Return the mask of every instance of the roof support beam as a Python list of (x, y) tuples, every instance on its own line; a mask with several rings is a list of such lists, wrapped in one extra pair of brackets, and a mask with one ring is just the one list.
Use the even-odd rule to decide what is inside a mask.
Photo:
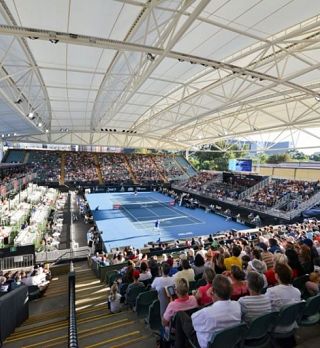
[(215, 60), (173, 51), (167, 51), (162, 48), (156, 48), (151, 46), (121, 41), (88, 36), (61, 32), (55, 32), (47, 30), (23, 27), (10, 26), (6, 25), (0, 25), (0, 34), (17, 36), (18, 37), (27, 37), (35, 38), (47, 41), (53, 40), (70, 44), (111, 49), (121, 51), (128, 51), (150, 53), (156, 56), (160, 56), (175, 59), (183, 62), (187, 62), (217, 69), (225, 69), (235, 73), (248, 75), (265, 80), (271, 81), (277, 83), (283, 84), (287, 86), (311, 95), (316, 95), (315, 92), (304, 87), (286, 80), (282, 80), (274, 76), (259, 72), (239, 66)]

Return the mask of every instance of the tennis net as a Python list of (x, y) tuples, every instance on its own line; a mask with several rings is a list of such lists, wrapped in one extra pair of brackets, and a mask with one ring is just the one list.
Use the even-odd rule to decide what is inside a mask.
[(172, 201), (164, 202), (157, 201), (141, 202), (128, 203), (122, 202), (117, 202), (113, 203), (113, 209), (123, 209), (128, 210), (133, 209), (144, 208), (148, 208), (167, 207), (171, 207), (175, 205), (175, 203), (172, 199)]

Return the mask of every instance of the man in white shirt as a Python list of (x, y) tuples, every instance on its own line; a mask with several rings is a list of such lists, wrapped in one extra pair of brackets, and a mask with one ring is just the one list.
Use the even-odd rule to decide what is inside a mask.
[(168, 263), (164, 262), (161, 266), (162, 272), (162, 276), (160, 277), (156, 277), (153, 281), (151, 285), (151, 287), (159, 292), (160, 289), (169, 286), (173, 286), (174, 284), (174, 278), (173, 278), (169, 276), (170, 270), (170, 266)]
[(225, 329), (234, 325), (240, 324), (241, 320), (241, 309), (240, 304), (236, 301), (231, 301), (230, 297), (232, 293), (232, 286), (228, 278), (222, 275), (216, 275), (212, 284), (212, 290), (213, 304), (198, 311), (193, 313), (191, 317), (185, 312), (177, 312), (175, 324), (176, 328), (175, 348), (184, 348), (186, 345), (186, 340), (190, 339), (196, 347), (205, 348), (213, 335), (217, 330)]
[[(267, 289), (266, 296), (268, 296), (271, 302), (272, 311), (279, 311), (283, 306), (295, 303), (301, 301), (301, 295), (300, 290), (292, 286), (292, 270), (287, 264), (277, 263), (275, 267), (275, 277), (279, 284), (279, 285), (272, 287)], [(282, 327), (277, 326), (275, 329), (275, 332), (288, 332), (292, 330), (296, 326), (295, 322), (293, 325)]]
[(194, 271), (191, 267), (188, 260), (184, 259), (183, 259), (181, 263), (182, 269), (181, 271), (177, 272), (174, 276), (175, 279), (183, 278), (187, 280), (189, 284), (189, 282), (195, 281), (195, 275)]

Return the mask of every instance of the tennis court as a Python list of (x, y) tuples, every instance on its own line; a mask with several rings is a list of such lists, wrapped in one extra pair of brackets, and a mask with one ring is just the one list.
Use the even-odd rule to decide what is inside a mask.
[[(95, 221), (100, 231), (103, 231), (103, 237), (107, 248), (128, 245), (132, 245), (136, 247), (140, 247), (149, 242), (159, 240), (163, 241), (196, 236), (212, 233), (213, 234), (223, 230), (238, 229), (245, 229), (247, 226), (231, 221), (226, 221), (223, 217), (213, 214), (206, 213), (201, 209), (192, 210), (184, 207), (173, 206), (173, 200), (169, 197), (156, 192), (140, 192), (136, 195), (133, 193), (100, 193), (90, 194), (86, 196)], [(160, 220), (159, 228), (155, 229), (155, 221)]]

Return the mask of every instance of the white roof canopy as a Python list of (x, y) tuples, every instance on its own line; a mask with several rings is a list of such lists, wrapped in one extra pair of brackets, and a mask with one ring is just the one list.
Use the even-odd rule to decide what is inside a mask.
[[(222, 139), (245, 137), (249, 135), (283, 131), (290, 132), (320, 127), (320, 103), (314, 98), (320, 94), (320, 2), (295, 0), (167, 0), (163, 1), (129, 0), (1, 0), (0, 8), (0, 131), (7, 138), (21, 141), (170, 149), (187, 149), (197, 145), (216, 142)], [(34, 121), (26, 117), (30, 112), (34, 112)]]

